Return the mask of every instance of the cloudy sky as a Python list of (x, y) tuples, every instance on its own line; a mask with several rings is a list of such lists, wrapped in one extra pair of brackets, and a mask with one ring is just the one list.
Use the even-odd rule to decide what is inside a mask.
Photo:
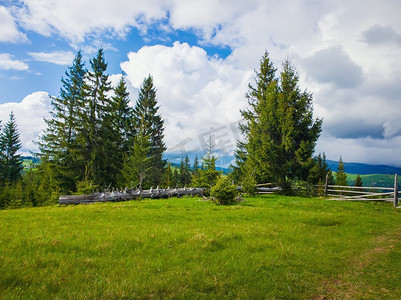
[(235, 128), (240, 118), (239, 110), (247, 106), (244, 94), (265, 49), (279, 69), (284, 58), (290, 58), (299, 71), (302, 88), (313, 92), (315, 116), (324, 118), (323, 131), (317, 147), (317, 152), (325, 152), (329, 159), (338, 160), (341, 154), (344, 161), (401, 166), (401, 23), (401, 1), (393, 0), (249, 0), (245, 1), (229, 0), (146, 0), (142, 1), (114, 0), (72, 0), (68, 1), (46, 0), (2, 0), (0, 4), (0, 120), (7, 121), (10, 111), (14, 111), (20, 129), (24, 152), (37, 149), (33, 142), (44, 127), (43, 119), (51, 108), (48, 94), (58, 96), (62, 76), (78, 50), (82, 50), (87, 66), (99, 47), (104, 47), (112, 81), (116, 83), (122, 71), (126, 72), (133, 105), (137, 97), (138, 88), (146, 75), (151, 74), (157, 87), (161, 113), (165, 121), (165, 137), (170, 151), (202, 149), (208, 136), (212, 134), (218, 146), (228, 154), (233, 151), (238, 132)]

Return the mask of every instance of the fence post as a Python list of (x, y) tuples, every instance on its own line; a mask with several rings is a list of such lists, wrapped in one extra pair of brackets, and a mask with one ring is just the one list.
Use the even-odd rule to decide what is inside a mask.
[(327, 172), (325, 182), (324, 192), (324, 196), (327, 197), (328, 189), (328, 175), (329, 175)]
[(398, 184), (397, 180), (398, 175), (396, 174), (395, 173), (394, 186), (394, 207), (397, 207), (398, 205)]

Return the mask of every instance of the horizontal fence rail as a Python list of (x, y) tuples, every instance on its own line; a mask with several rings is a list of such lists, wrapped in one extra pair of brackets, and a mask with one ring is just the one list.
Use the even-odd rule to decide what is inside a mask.
[[(366, 187), (348, 186), (328, 185), (328, 176), (326, 176), (326, 181), (324, 187), (324, 196), (330, 197), (330, 200), (351, 201), (379, 201), (394, 202), (394, 207), (401, 208), (398, 205), (399, 196), (398, 185), (398, 176), (399, 175), (395, 174), (394, 183), (394, 187), (391, 188), (387, 187)], [(322, 185), (317, 187), (323, 187)]]

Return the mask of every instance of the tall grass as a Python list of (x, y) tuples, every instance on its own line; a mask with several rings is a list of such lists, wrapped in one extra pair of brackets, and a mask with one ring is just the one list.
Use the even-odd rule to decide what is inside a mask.
[(0, 298), (59, 299), (63, 298), (86, 299), (143, 298), (259, 298), (288, 299), (334, 297), (338, 292), (335, 283), (341, 280), (347, 284), (342, 296), (373, 297), (379, 294), (400, 299), (401, 291), (392, 287), (392, 280), (399, 279), (400, 262), (401, 246), (397, 238), (401, 237), (400, 222), (401, 214), (386, 203), (367, 203), (331, 202), (320, 199), (272, 196), (250, 198), (238, 205), (220, 206), (194, 198), (138, 201), (59, 207), (28, 208), (0, 211)]

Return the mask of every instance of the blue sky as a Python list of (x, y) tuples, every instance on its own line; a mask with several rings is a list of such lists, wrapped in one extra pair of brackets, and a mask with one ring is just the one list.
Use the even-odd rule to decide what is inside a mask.
[(43, 120), (51, 108), (48, 94), (57, 96), (60, 88), (60, 80), (78, 50), (82, 50), (87, 66), (99, 47), (104, 47), (111, 81), (116, 83), (122, 71), (126, 73), (132, 104), (136, 101), (138, 87), (146, 75), (151, 74), (157, 87), (161, 113), (165, 121), (165, 137), (169, 150), (198, 150), (204, 148), (204, 137), (211, 133), (224, 153), (232, 153), (238, 133), (235, 127), (240, 119), (239, 110), (247, 106), (244, 95), (262, 54), (267, 49), (278, 70), (284, 58), (290, 57), (299, 72), (301, 86), (313, 92), (315, 115), (324, 119), (323, 132), (317, 146), (317, 152), (325, 152), (330, 159), (337, 160), (341, 155), (344, 161), (350, 161), (401, 166), (401, 160), (397, 154), (401, 146), (401, 119), (398, 114), (401, 107), (401, 37), (400, 2), (388, 0), (381, 1), (289, 0), (244, 1), (228, 0), (183, 1), (177, 0), (129, 1), (121, 0), (105, 1), (95, 0), (45, 1), (35, 0), (23, 1), (0, 1), (0, 120), (6, 121), (11, 110), (15, 113), (20, 129), (24, 153), (37, 150), (34, 142), (45, 127)]

